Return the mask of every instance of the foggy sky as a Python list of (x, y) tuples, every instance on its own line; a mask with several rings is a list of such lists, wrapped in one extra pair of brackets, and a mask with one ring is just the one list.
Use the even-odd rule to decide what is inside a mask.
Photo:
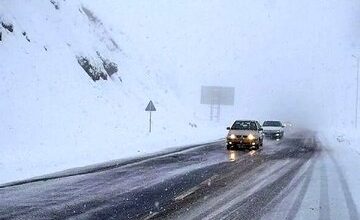
[[(357, 0), (345, 1), (328, 0), (314, 1), (288, 1), (284, 0), (252, 1), (194, 1), (124, 1), (112, 12), (117, 14), (119, 20), (113, 20), (113, 15), (99, 15), (111, 24), (114, 30), (125, 34), (137, 45), (138, 53), (152, 72), (169, 79), (176, 79), (174, 84), (170, 85), (185, 104), (193, 107), (196, 115), (207, 115), (207, 107), (200, 106), (200, 85), (234, 86), (236, 89), (235, 106), (231, 108), (224, 108), (225, 119), (240, 118), (258, 118), (262, 120), (269, 118), (276, 118), (304, 124), (321, 126), (327, 124), (350, 125), (354, 117), (356, 62), (351, 54), (360, 54), (360, 4)], [(135, 20), (135, 25), (126, 23), (130, 19)]]

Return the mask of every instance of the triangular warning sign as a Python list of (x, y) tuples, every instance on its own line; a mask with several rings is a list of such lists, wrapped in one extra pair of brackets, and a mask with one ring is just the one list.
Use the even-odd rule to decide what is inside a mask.
[(150, 101), (147, 106), (145, 110), (146, 111), (156, 111), (156, 109), (152, 101)]

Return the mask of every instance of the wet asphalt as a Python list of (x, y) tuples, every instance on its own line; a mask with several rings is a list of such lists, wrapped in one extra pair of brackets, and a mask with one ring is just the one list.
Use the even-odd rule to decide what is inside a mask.
[[(304, 182), (311, 171), (312, 163), (320, 153), (321, 147), (314, 133), (307, 131), (296, 131), (290, 133), (280, 141), (270, 140), (265, 141), (262, 149), (256, 151), (244, 150), (226, 150), (224, 141), (200, 145), (178, 152), (152, 157), (94, 172), (60, 178), (49, 179), (0, 188), (0, 219), (260, 219), (267, 215), (281, 200), (287, 190), (300, 181)], [(298, 212), (299, 205), (294, 204), (289, 208), (293, 214)]]

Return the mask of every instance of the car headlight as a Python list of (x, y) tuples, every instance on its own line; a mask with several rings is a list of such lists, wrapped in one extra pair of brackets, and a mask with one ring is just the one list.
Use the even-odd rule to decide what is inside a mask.
[(248, 137), (249, 140), (254, 140), (255, 138), (255, 136), (251, 134), (249, 134)]
[(232, 134), (227, 138), (232, 139), (236, 139), (236, 135), (234, 134)]

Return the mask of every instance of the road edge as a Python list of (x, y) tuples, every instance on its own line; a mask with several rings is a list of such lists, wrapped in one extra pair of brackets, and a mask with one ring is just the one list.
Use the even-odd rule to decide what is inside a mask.
[(197, 149), (203, 147), (205, 147), (209, 145), (216, 144), (220, 143), (224, 141), (224, 139), (218, 139), (216, 140), (199, 144), (187, 145), (181, 147), (177, 147), (169, 148), (165, 150), (149, 154), (142, 156), (123, 159), (114, 160), (106, 162), (100, 163), (79, 167), (72, 168), (65, 170), (53, 173), (35, 177), (23, 180), (8, 182), (9, 183), (0, 184), (0, 189), (32, 183), (37, 182), (52, 180), (62, 178), (75, 176), (82, 175), (104, 171), (109, 170), (123, 166), (132, 165), (136, 163), (141, 163), (150, 160), (174, 154), (180, 153), (184, 151)]

